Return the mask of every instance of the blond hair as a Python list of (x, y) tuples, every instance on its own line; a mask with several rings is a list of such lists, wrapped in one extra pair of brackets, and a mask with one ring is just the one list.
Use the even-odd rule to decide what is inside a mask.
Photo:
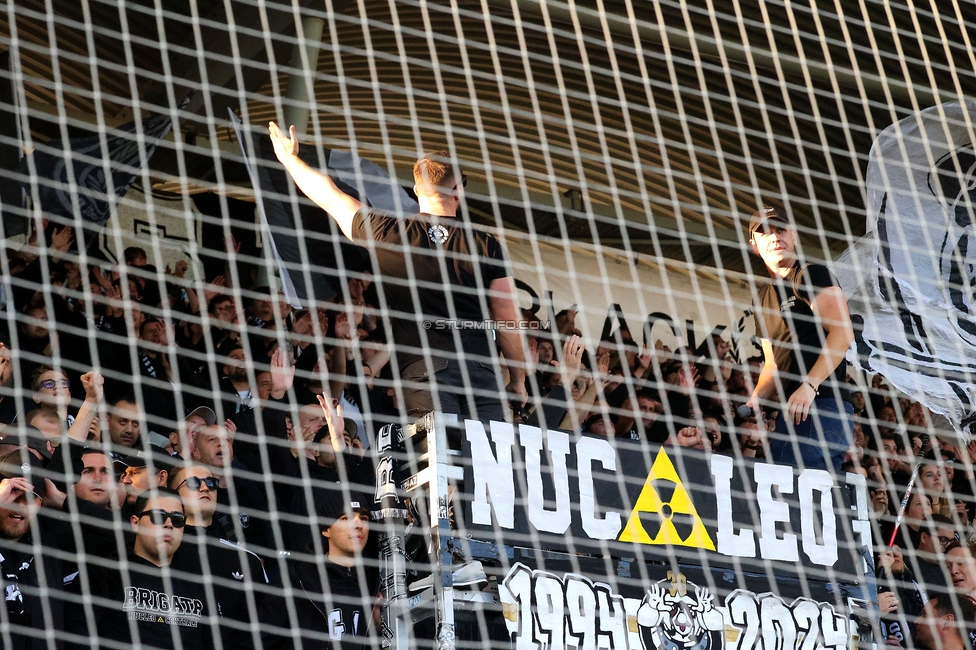
[(449, 189), (461, 178), (461, 171), (455, 169), (451, 162), (451, 154), (446, 149), (432, 152), (426, 153), (415, 163), (413, 170), (416, 185), (421, 188), (438, 189)]

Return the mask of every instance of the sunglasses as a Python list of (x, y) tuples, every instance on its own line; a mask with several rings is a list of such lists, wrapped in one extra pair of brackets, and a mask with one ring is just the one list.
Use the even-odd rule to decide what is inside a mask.
[(60, 388), (65, 389), (70, 388), (70, 381), (66, 379), (60, 380), (46, 380), (39, 383), (39, 388), (51, 390), (50, 389)]
[[(467, 184), (468, 178), (465, 174), (462, 174), (461, 180), (460, 184), (462, 188), (466, 188)], [(456, 184), (452, 189), (456, 191), (458, 184)]]
[(145, 516), (150, 516), (152, 523), (159, 526), (163, 525), (167, 519), (171, 521), (173, 528), (184, 528), (186, 521), (186, 517), (183, 513), (175, 512), (170, 512), (160, 509), (150, 509), (137, 514), (140, 519)]
[(203, 484), (211, 491), (216, 490), (219, 486), (219, 480), (215, 477), (210, 477), (189, 477), (180, 484), (177, 488), (178, 491), (183, 485), (194, 491), (198, 491)]

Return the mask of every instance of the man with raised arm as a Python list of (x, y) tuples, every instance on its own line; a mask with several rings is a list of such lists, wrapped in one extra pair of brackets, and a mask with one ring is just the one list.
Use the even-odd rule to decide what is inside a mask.
[(760, 288), (756, 300), (755, 314), (757, 334), (762, 340), (765, 362), (748, 405), (757, 413), (770, 401), (780, 413), (769, 447), (772, 461), (804, 468), (832, 469), (839, 471), (851, 443), (853, 410), (846, 381), (847, 368), (845, 357), (854, 337), (847, 301), (842, 289), (826, 267), (818, 264), (800, 264), (797, 255), (798, 233), (786, 213), (780, 208), (766, 208), (755, 212), (750, 223), (750, 243), (753, 253), (761, 256), (772, 281)]
[[(515, 283), (506, 266), (505, 256), (497, 240), (457, 219), (466, 178), (446, 150), (425, 155), (416, 162), (414, 173), (420, 213), (405, 218), (377, 212), (341, 191), (331, 178), (311, 168), (298, 157), (298, 145), (293, 126), (287, 136), (272, 122), (270, 132), (276, 155), (301, 190), (332, 217), (347, 238), (371, 250), (375, 255), (382, 306), (389, 313), (392, 339), (396, 346), (394, 370), (404, 379), (404, 402), (409, 415), (419, 415), (437, 407), (443, 412), (486, 420), (502, 420), (504, 415), (499, 368), (493, 360), (492, 338), (509, 371), (508, 398), (524, 406), (526, 396), (523, 341), (518, 326), (521, 316), (515, 300)], [(486, 330), (486, 320), (501, 322)]]

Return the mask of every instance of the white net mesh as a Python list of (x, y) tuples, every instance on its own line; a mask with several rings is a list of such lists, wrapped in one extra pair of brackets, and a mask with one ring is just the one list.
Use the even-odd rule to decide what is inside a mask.
[(22, 0), (0, 4), (0, 215), (2, 219), (0, 363), (0, 637), (8, 648), (317, 648), (331, 646), (683, 650), (973, 646), (976, 617), (973, 348), (973, 108), (972, 7), (964, 4), (581, 2), (234, 2), (211, 0)]

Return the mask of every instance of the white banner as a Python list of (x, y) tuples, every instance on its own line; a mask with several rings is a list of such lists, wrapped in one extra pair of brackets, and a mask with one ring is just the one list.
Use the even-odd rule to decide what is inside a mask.
[(938, 105), (890, 126), (881, 133), (872, 147), (867, 174), (867, 221), (864, 237), (838, 260), (837, 271), (856, 321), (863, 321), (863, 332), (857, 338), (857, 357), (850, 360), (869, 372), (883, 374), (892, 386), (952, 420), (957, 425), (967, 425), (976, 419), (976, 387), (972, 381), (976, 370), (976, 319), (974, 313), (976, 270), (976, 245), (972, 250), (976, 192), (976, 157), (973, 130), (976, 102)]

